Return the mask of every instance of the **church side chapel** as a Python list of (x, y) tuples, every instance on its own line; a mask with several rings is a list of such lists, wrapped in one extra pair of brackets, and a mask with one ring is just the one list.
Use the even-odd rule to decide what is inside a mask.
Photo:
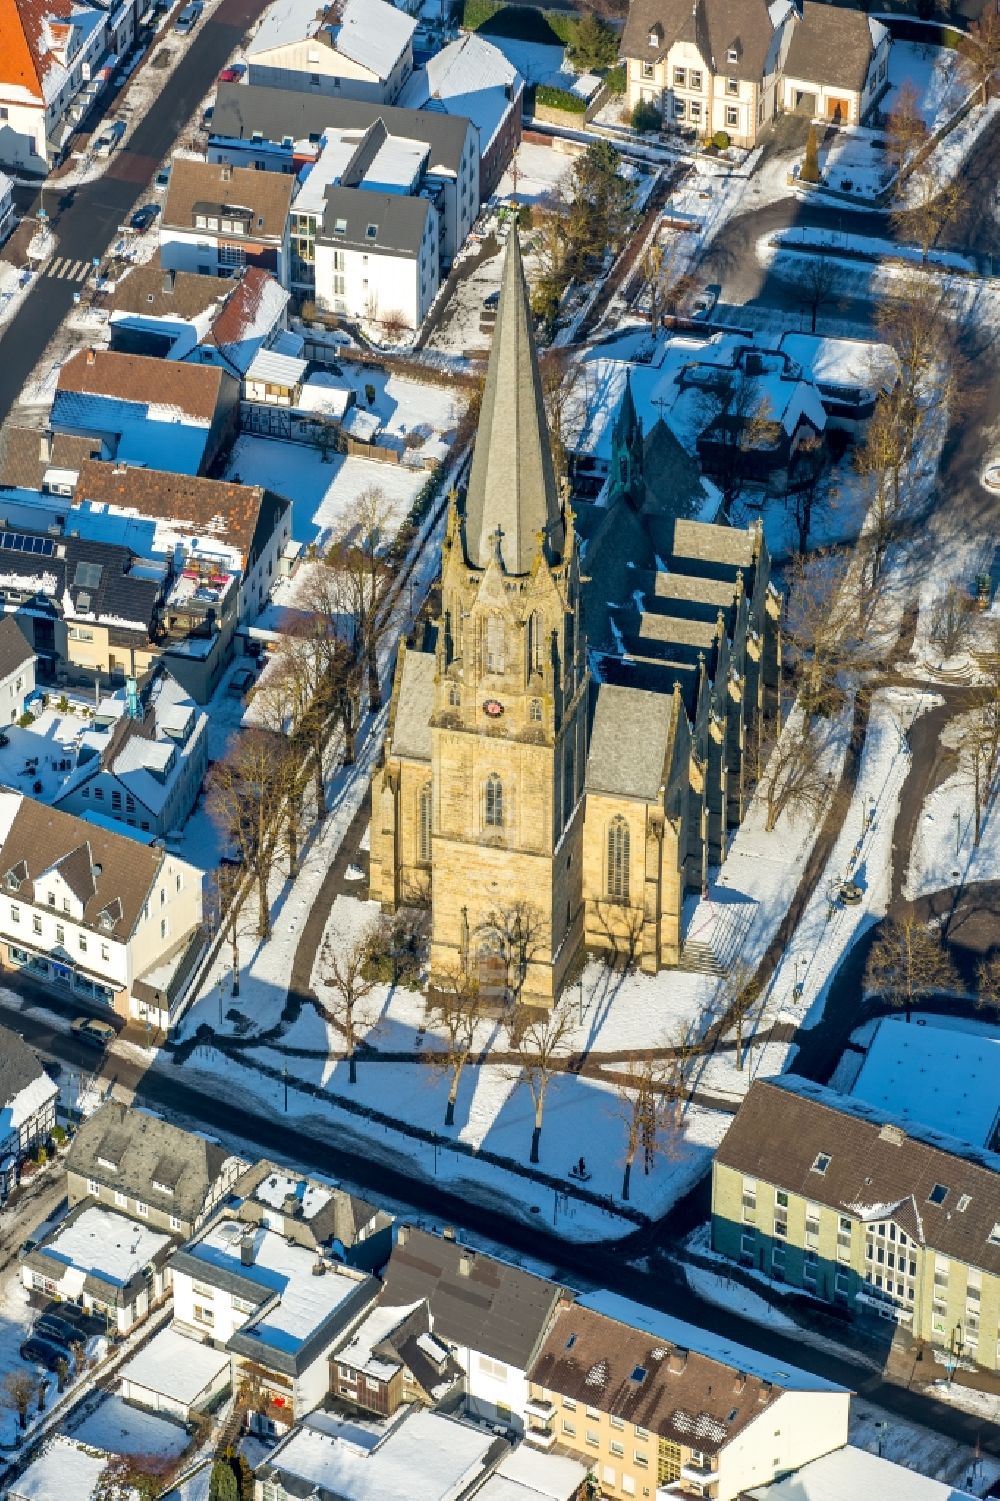
[(778, 698), (781, 605), (760, 526), (744, 530), (687, 519), (663, 472), (645, 473), (666, 445), (645, 439), (627, 388), (618, 417), (611, 479), (604, 495), (575, 515), (553, 467), (529, 302), (517, 237), (512, 234), (505, 258), (499, 309), (467, 492), (451, 499), (442, 559), (440, 615), (399, 651), (384, 758), (373, 780), (370, 893), (385, 908), (431, 904), (431, 980), (470, 971), (482, 986), (537, 1008), (555, 1004), (583, 947), (630, 958), (649, 974), (678, 963), (684, 893), (701, 890), (745, 810), (745, 755), (759, 718)]

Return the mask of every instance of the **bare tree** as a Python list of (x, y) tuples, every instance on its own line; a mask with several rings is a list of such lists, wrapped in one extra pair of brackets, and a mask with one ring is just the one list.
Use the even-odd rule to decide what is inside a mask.
[(391, 630), (393, 623), (389, 602), (394, 573), (386, 550), (392, 531), (391, 509), (383, 491), (377, 487), (369, 487), (358, 496), (354, 509), (328, 553), (328, 564), (342, 576), (344, 596), (352, 617), (356, 655), (366, 668), (369, 708), (376, 709), (382, 704), (378, 668), (378, 647)]
[(16, 1412), (19, 1427), (22, 1431), (26, 1429), (28, 1411), (37, 1394), (38, 1382), (33, 1373), (22, 1370), (14, 1370), (6, 1375), (3, 1380), (4, 1398), (6, 1405)]
[(455, 1109), (463, 1072), (474, 1044), (477, 1026), (483, 1015), (477, 978), (464, 967), (459, 966), (439, 975), (428, 993), (425, 1012), (428, 1026), (444, 1041), (444, 1048), (433, 1053), (434, 1065), (447, 1069), (450, 1078), (444, 1126), (451, 1127), (455, 1122)]
[(332, 993), (332, 1000), (320, 1002), (319, 1009), (325, 1020), (341, 1028), (345, 1037), (345, 1051), (349, 1068), (349, 1084), (357, 1083), (356, 1064), (357, 1027), (362, 1020), (359, 1009), (379, 983), (370, 973), (371, 963), (380, 946), (381, 931), (378, 924), (374, 923), (340, 946), (328, 941), (321, 953), (322, 982)]
[(97, 1482), (93, 1495), (95, 1501), (153, 1501), (164, 1494), (169, 1487), (169, 1482), (178, 1469), (178, 1458), (153, 1452), (112, 1456)]
[(542, 915), (538, 907), (528, 900), (518, 900), (490, 910), (476, 930), (481, 949), (496, 955), (504, 970), (507, 1000), (515, 1005), (520, 1002), (530, 962), (544, 945), (546, 930)]
[(739, 959), (724, 977), (719, 990), (720, 1009), (724, 1023), (732, 1027), (735, 1033), (736, 1067), (741, 1072), (744, 1067), (744, 1037), (746, 1021), (761, 1000), (762, 988), (757, 978), (755, 968)]
[(921, 111), (919, 94), (914, 84), (907, 80), (897, 93), (895, 105), (886, 120), (886, 155), (889, 162), (898, 172), (925, 143), (928, 136), (928, 130)]
[(511, 1037), (511, 1046), (522, 1066), (522, 1081), (528, 1088), (534, 1108), (534, 1121), (530, 1157), (531, 1163), (538, 1163), (545, 1102), (550, 1083), (567, 1054), (569, 1037), (573, 1028), (573, 1011), (567, 1000), (560, 1000), (552, 1010), (516, 1028)]
[(577, 389), (578, 361), (563, 348), (548, 348), (539, 357), (539, 373), (550, 435), (553, 463), (557, 477), (565, 474), (568, 467), (566, 441), (572, 429), (582, 415), (582, 402)]
[(639, 267), (642, 290), (648, 299), (651, 330), (655, 334), (665, 314), (675, 312), (693, 290), (695, 278), (687, 266), (685, 253), (679, 235), (667, 241), (657, 240), (646, 250)]
[(967, 33), (960, 33), (956, 46), (963, 74), (968, 84), (979, 91), (979, 103), (984, 106), (988, 101), (993, 81), (1000, 67), (1000, 12), (994, 4), (987, 4), (979, 19), (971, 21)]
[(900, 919), (888, 917), (872, 947), (865, 972), (865, 989), (878, 994), (891, 1005), (905, 1008), (906, 1021), (910, 1022), (913, 1005), (932, 991), (959, 989), (960, 982), (954, 965), (942, 943), (940, 935), (911, 913)]
[(835, 292), (837, 273), (835, 262), (824, 254), (809, 254), (804, 260), (799, 281), (802, 293), (803, 305), (811, 312), (811, 332), (816, 333), (818, 312), (831, 301)]
[(989, 649), (979, 656), (981, 680), (968, 694), (969, 713), (965, 719), (960, 747), (970, 759), (974, 794), (974, 843), (978, 847), (981, 841), (983, 816), (995, 792), (1000, 771), (1000, 631), (995, 626)]
[(774, 744), (758, 783), (757, 793), (764, 800), (766, 812), (765, 831), (772, 833), (782, 815), (819, 814), (824, 808), (831, 785), (822, 767), (824, 738), (820, 728), (800, 707), (793, 712)]
[(771, 419), (767, 400), (761, 393), (757, 379), (742, 369), (719, 370), (712, 384), (702, 391), (700, 403), (703, 426), (701, 437), (711, 444), (714, 469), (726, 498), (731, 499), (739, 492), (748, 474), (751, 454), (775, 436), (775, 425)]
[(788, 590), (784, 637), (786, 666), (791, 669), (805, 714), (829, 716), (843, 703), (846, 679), (871, 670), (879, 664), (879, 648), (873, 636), (873, 618), (879, 592), (862, 589), (860, 564), (848, 550), (834, 548), (792, 558), (787, 574)]
[(625, 1152), (622, 1199), (629, 1202), (632, 1169), (637, 1154), (641, 1147), (644, 1175), (650, 1175), (657, 1154), (669, 1155), (673, 1149), (680, 1114), (684, 1083), (683, 1066), (678, 1057), (641, 1059), (616, 1088), (620, 1116), (625, 1127)]
[(787, 502), (796, 530), (798, 552), (803, 555), (807, 549), (816, 513), (822, 507), (832, 510), (835, 493), (826, 483), (825, 446), (823, 439), (818, 433), (809, 438), (804, 438), (800, 444), (796, 456), (797, 465), (796, 484), (788, 491)]
[(940, 650), (945, 659), (955, 656), (969, 639), (972, 619), (971, 602), (962, 581), (956, 579), (948, 582), (944, 590), (934, 601), (930, 613), (929, 638)]
[(237, 854), (244, 872), (253, 879), (258, 891), (258, 934), (263, 939), (270, 938), (271, 926), (268, 884), (282, 838), (286, 831), (285, 816), (295, 772), (292, 749), (285, 738), (265, 730), (252, 729), (238, 735), (224, 757), (213, 766), (209, 776), (207, 801), (210, 815)]
[(950, 175), (935, 163), (933, 153), (928, 153), (920, 158), (913, 167), (907, 180), (907, 204), (901, 202), (891, 216), (898, 233), (914, 235), (921, 249), (922, 260), (926, 262), (930, 252), (942, 235), (957, 219), (965, 203), (965, 185), (961, 179)]
[(977, 968), (976, 975), (977, 988), (976, 1005), (978, 1009), (991, 1009), (1000, 1016), (1000, 955), (994, 955), (981, 961)]

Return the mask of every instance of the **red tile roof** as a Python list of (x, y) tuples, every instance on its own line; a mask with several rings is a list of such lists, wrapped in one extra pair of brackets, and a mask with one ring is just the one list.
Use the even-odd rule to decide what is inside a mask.
[(57, 390), (114, 397), (121, 400), (175, 408), (194, 419), (212, 421), (218, 407), (224, 372), (216, 366), (203, 366), (111, 351), (80, 350), (63, 365), (59, 375)]
[(42, 100), (42, 84), (43, 28), (46, 11), (44, 0), (0, 0), (0, 90), (4, 85), (24, 88), (31, 94)]

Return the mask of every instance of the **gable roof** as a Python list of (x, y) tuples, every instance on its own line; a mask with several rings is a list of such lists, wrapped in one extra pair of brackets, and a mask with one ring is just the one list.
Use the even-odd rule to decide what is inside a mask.
[(64, 433), (48, 433), (33, 429), (6, 425), (0, 431), (0, 486), (41, 490), (46, 474), (53, 469), (76, 471), (85, 458), (100, 457), (102, 446), (100, 439), (88, 436), (79, 437)]
[(973, 1501), (972, 1493), (953, 1488), (950, 1482), (941, 1481), (851, 1445), (846, 1445), (803, 1465), (792, 1474), (767, 1484), (753, 1487), (745, 1493), (749, 1501), (852, 1501), (856, 1498), (876, 1498), (880, 1501)]
[(347, 0), (342, 6), (339, 27), (336, 20), (336, 7), (332, 6), (326, 15), (333, 17), (333, 43), (337, 51), (371, 72), (382, 81), (388, 80), (399, 58), (406, 50), (416, 28), (416, 18), (384, 0)]
[[(994, 1243), (989, 1238), (1000, 1222), (1000, 1157), (912, 1124), (898, 1125), (890, 1113), (795, 1076), (754, 1082), (717, 1151), (716, 1162), (866, 1221), (896, 1219), (919, 1244), (1000, 1276), (1000, 1230)], [(929, 1196), (937, 1184), (948, 1190), (942, 1203), (932, 1202)], [(830, 1158), (825, 1171), (814, 1170), (820, 1152)]]
[(111, 1099), (80, 1125), (74, 1136), (66, 1162), (67, 1170), (126, 1191), (128, 1195), (189, 1222), (195, 1222), (204, 1210), (209, 1193), (232, 1155), (220, 1145), (158, 1117)]
[[(103, 350), (84, 349), (77, 352), (60, 368), (56, 395), (64, 392), (108, 397), (133, 404), (144, 404), (161, 409), (171, 408), (198, 424), (210, 424), (216, 413), (225, 373), (217, 367), (195, 365)], [(253, 176), (272, 176), (276, 174), (260, 173)]]
[(23, 89), (39, 100), (43, 98), (42, 81), (44, 46), (42, 35), (46, 13), (45, 0), (0, 0), (0, 34), (3, 38), (3, 46), (0, 50), (0, 85)]
[(259, 338), (270, 332), (281, 317), (290, 299), (290, 295), (270, 273), (258, 267), (250, 266), (245, 269), (231, 295), (227, 297), (214, 318), (207, 341), (224, 350), (253, 338)]
[(598, 689), (586, 772), (587, 792), (615, 794), (654, 802), (659, 800), (668, 771), (666, 760), (674, 729), (678, 705), (674, 695), (602, 682)]
[(45, 1071), (37, 1055), (19, 1034), (5, 1027), (0, 1026), (0, 1112), (11, 1105), (20, 1093), (40, 1081), (52, 1086), (50, 1092), (57, 1093), (58, 1088)]
[(521, 75), (500, 49), (476, 32), (469, 32), (461, 35), (430, 58), (424, 67), (413, 71), (400, 96), (400, 102), (430, 116), (462, 118), (467, 115), (477, 129), (481, 155), (485, 156), (498, 132), (516, 106), (525, 85)]
[(393, 755), (430, 763), (432, 748), (431, 719), (434, 703), (434, 682), (436, 671), (435, 653), (404, 647), (401, 657), (399, 688), (394, 703), (391, 737)]
[(834, 87), (841, 87), (860, 93), (864, 86), (873, 53), (885, 32), (885, 27), (858, 10), (844, 9), (814, 0), (804, 0), (802, 16), (795, 26), (784, 66), (784, 76)]
[(111, 314), (140, 314), (150, 317), (175, 316), (188, 321), (214, 308), (223, 306), (235, 293), (235, 284), (215, 277), (184, 271), (166, 270), (160, 265), (158, 256), (148, 264), (135, 266), (117, 282), (109, 302)]
[(289, 508), (292, 502), (263, 487), (209, 479), (153, 469), (143, 469), (89, 461), (82, 466), (76, 492), (77, 502), (85, 501), (129, 510), (140, 516), (173, 521), (188, 526), (194, 534), (217, 537), (240, 551), (245, 566), (255, 552), (254, 542), (260, 535), (271, 536), (279, 514)]
[[(621, 43), (621, 56), (654, 60), (664, 57), (676, 42), (691, 42), (697, 47), (707, 66), (716, 73), (751, 82), (761, 81), (776, 27), (767, 0), (632, 0)], [(729, 49), (736, 49), (736, 60), (729, 59)]]
[(174, 158), (161, 223), (187, 230), (192, 228), (196, 205), (243, 207), (251, 210), (254, 217), (250, 237), (255, 240), (269, 240), (280, 242), (283, 238), (296, 180), (291, 175), (245, 168), (187, 158)]
[[(327, 188), (321, 235), (325, 242), (338, 245), (351, 245), (370, 254), (403, 255), (414, 258), (419, 255), (431, 206), (427, 199), (399, 194), (382, 193), (341, 186)], [(374, 226), (376, 233), (372, 238), (368, 233), (369, 226)]]
[(448, 1341), (490, 1356), (525, 1371), (547, 1326), (562, 1289), (556, 1284), (452, 1241), (406, 1225), (402, 1227), (384, 1273), (384, 1302), (402, 1306), (428, 1301), (436, 1333)]
[(466, 555), (473, 567), (486, 568), (494, 556), (497, 540), (506, 573), (528, 575), (538, 553), (540, 536), (547, 557), (560, 558), (565, 544), (565, 532), (542, 393), (531, 308), (521, 260), (519, 236), (515, 228), (508, 240), (503, 269), (498, 314), (490, 352), (465, 503), (464, 538)]
[(6, 614), (0, 622), (0, 681), (9, 677), (35, 658), (35, 651), (28, 641), (15, 615)]
[[(17, 888), (20, 899), (33, 902), (37, 879), (56, 868), (83, 902), (83, 923), (122, 943), (129, 939), (137, 923), (145, 902), (158, 877), (164, 857), (161, 851), (15, 793), (21, 799), (0, 849), (0, 882), (5, 883), (9, 872), (23, 866), (26, 873)], [(100, 921), (104, 913), (115, 920), (106, 928)]]

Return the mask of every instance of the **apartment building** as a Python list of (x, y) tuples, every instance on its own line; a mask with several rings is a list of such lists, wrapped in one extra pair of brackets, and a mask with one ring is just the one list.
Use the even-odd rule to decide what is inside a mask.
[(201, 944), (203, 873), (184, 861), (158, 849), (44, 805), (15, 791), (0, 791), (0, 881), (5, 899), (0, 903), (0, 967), (23, 972), (52, 987), (107, 1004), (119, 1014), (167, 1025), (177, 997), (172, 982), (193, 946)]
[(192, 1236), (231, 1189), (245, 1163), (216, 1142), (195, 1132), (185, 1131), (162, 1118), (112, 1099), (78, 1126), (65, 1162), (67, 1191), (70, 1207), (88, 1201), (113, 1209), (120, 1214), (176, 1236)]
[(194, 272), (202, 276), (231, 277), (249, 266), (271, 273), (282, 286), (287, 286), (288, 254), (288, 216), (295, 184), (286, 177), (206, 161), (177, 158), (173, 163), (167, 196), (159, 226), (160, 262), (165, 270)]
[(265, 1224), (290, 1241), (360, 1269), (376, 1272), (386, 1263), (392, 1248), (393, 1216), (342, 1187), (339, 1183), (320, 1175), (302, 1175), (264, 1159), (245, 1170), (235, 1188), (240, 1203), (240, 1216), (248, 1225)]
[(720, 1255), (836, 1306), (854, 1318), (888, 1320), (913, 1338), (993, 1370), (1000, 1369), (1000, 1156), (907, 1121), (905, 1128), (887, 1110), (792, 1076), (754, 1083), (716, 1154), (713, 1169), (712, 1243)]
[(667, 1493), (734, 1501), (749, 1487), (773, 1480), (846, 1443), (850, 1392), (807, 1372), (784, 1366), (762, 1355), (613, 1294), (601, 1292), (562, 1304), (528, 1373), (530, 1387), (528, 1441), (547, 1451), (557, 1445), (586, 1463), (607, 1498), (655, 1498)]
[(392, 104), (413, 70), (412, 38), (417, 23), (407, 12), (383, 0), (334, 0), (324, 7), (315, 0), (276, 0), (266, 12), (247, 50), (248, 83)]

